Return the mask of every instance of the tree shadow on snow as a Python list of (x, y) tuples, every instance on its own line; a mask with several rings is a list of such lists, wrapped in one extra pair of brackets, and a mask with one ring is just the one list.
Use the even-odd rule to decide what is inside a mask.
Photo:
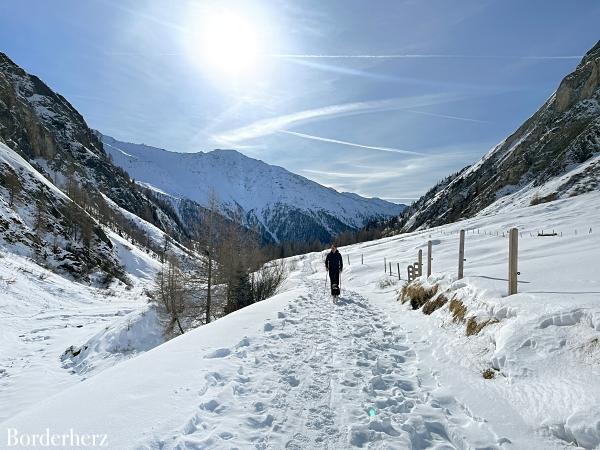
[[(508, 282), (508, 279), (506, 278), (495, 277), (480, 275), (468, 275), (468, 277), (477, 278), (482, 278), (487, 279), (500, 281), (504, 281)], [(528, 284), (532, 283), (530, 281), (518, 280), (517, 282), (521, 284)]]

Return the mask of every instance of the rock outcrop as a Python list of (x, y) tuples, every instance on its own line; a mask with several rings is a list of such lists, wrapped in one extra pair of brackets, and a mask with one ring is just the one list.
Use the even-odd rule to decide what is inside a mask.
[(510, 136), (487, 153), (482, 159), (427, 194), (406, 211), (401, 227), (405, 231), (444, 224), (475, 215), (501, 199), (508, 203), (517, 197), (539, 192), (547, 199), (558, 199), (598, 189), (600, 176), (600, 48), (599, 41), (585, 56), (575, 70), (563, 79), (557, 90), (540, 109)]

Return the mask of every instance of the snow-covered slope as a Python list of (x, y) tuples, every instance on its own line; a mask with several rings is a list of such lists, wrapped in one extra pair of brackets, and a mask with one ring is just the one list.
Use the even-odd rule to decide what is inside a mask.
[(178, 199), (186, 198), (206, 207), (211, 191), (215, 193), (223, 212), (230, 214), (241, 213), (247, 224), (260, 226), (267, 235), (278, 241), (308, 241), (316, 239), (329, 240), (332, 235), (344, 230), (360, 228), (371, 220), (398, 215), (405, 207), (378, 199), (368, 199), (355, 194), (341, 193), (289, 172), (281, 167), (269, 165), (261, 161), (247, 157), (234, 150), (216, 150), (205, 153), (176, 153), (144, 145), (122, 142), (108, 136), (100, 135), (106, 152), (110, 154), (114, 163), (125, 169), (137, 182), (158, 192)]
[[(125, 276), (105, 230), (89, 215), (83, 209), (76, 205), (60, 190), (17, 153), (0, 142), (0, 248), (32, 258), (41, 265), (88, 281), (104, 272), (106, 281), (115, 276), (122, 278)], [(74, 229), (80, 238), (85, 233), (84, 239), (72, 239)]]
[[(137, 352), (162, 343), (162, 325), (148, 306), (144, 290), (148, 288), (161, 264), (112, 232), (107, 233), (129, 277), (130, 286), (117, 282), (102, 289), (74, 281), (40, 266), (30, 258), (18, 255), (0, 246), (0, 377), (0, 421), (7, 419), (39, 402), (124, 359), (135, 356)], [(89, 347), (78, 360), (68, 360), (62, 356), (70, 346), (80, 347), (83, 343)], [(5, 436), (1, 437), (0, 448), (6, 448)], [(138, 329), (144, 326), (143, 333)]]
[[(0, 52), (0, 141), (17, 154), (39, 173), (45, 179), (52, 180), (53, 184), (64, 189), (72, 199), (85, 208), (97, 211), (101, 216), (106, 210), (102, 204), (102, 195), (109, 198), (120, 207), (144, 219), (179, 240), (189, 237), (187, 229), (182, 225), (172, 207), (158, 200), (133, 183), (125, 172), (111, 163), (101, 143), (82, 117), (65, 98), (55, 92), (37, 77), (28, 73)], [(0, 177), (0, 184), (5, 185), (5, 180)], [(111, 218), (103, 217), (107, 222)]]
[(539, 110), (511, 135), (492, 149), (476, 163), (462, 171), (450, 180), (446, 180), (426, 194), (409, 209), (403, 227), (405, 231), (452, 222), (461, 218), (473, 216), (491, 205), (490, 211), (496, 211), (503, 206), (516, 202), (524, 205), (573, 196), (599, 189), (600, 171), (600, 40), (585, 56), (575, 70), (564, 78), (556, 91)]
[[(434, 229), (341, 248), (348, 260), (343, 273), (342, 296), (335, 305), (326, 293), (322, 252), (292, 258), (293, 269), (283, 292), (269, 300), (255, 304), (184, 335), (99, 374), (0, 423), (0, 437), (10, 428), (22, 433), (67, 432), (106, 434), (108, 448), (132, 449), (137, 448), (285, 448), (308, 449), (389, 448), (532, 449), (597, 448), (600, 444), (600, 383), (600, 311), (597, 260), (600, 249), (600, 193), (588, 193), (581, 196), (525, 208), (519, 208)], [(426, 286), (436, 286), (449, 300), (429, 316), (396, 300), (401, 283), (395, 270), (399, 263), (402, 274), (428, 240), (433, 242), (433, 276), (419, 279)], [(519, 294), (506, 297), (507, 239), (502, 233), (514, 225), (520, 228)], [(458, 230), (467, 228), (465, 278), (456, 280)], [(557, 237), (536, 237), (539, 228), (555, 228)], [(452, 312), (450, 299), (461, 302), (462, 315)], [(394, 274), (383, 273), (384, 258), (393, 265)], [(475, 333), (467, 331), (473, 322), (482, 326)]]

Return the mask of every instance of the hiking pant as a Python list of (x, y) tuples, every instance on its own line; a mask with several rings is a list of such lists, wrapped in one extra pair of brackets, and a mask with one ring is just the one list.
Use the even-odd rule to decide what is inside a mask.
[(339, 286), (339, 278), (340, 272), (335, 270), (329, 270), (329, 274), (330, 280), (332, 285), (335, 284)]

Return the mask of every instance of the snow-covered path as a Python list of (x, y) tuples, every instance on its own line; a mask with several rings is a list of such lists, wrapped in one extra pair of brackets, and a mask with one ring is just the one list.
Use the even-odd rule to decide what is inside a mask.
[[(407, 235), (402, 235), (342, 248), (345, 264), (341, 299), (335, 305), (327, 292), (321, 252), (290, 258), (289, 276), (279, 294), (194, 330), (75, 384), (54, 396), (41, 400), (0, 423), (0, 437), (10, 428), (25, 433), (53, 432), (106, 433), (110, 449), (211, 449), (324, 448), (473, 449), (477, 448), (532, 449), (598, 448), (600, 444), (600, 384), (600, 322), (597, 257), (600, 246), (600, 233), (577, 233), (600, 221), (600, 209), (586, 204), (600, 205), (600, 196), (593, 194), (564, 202), (547, 204)], [(403, 281), (383, 271), (383, 261), (406, 268), (430, 238), (434, 246), (434, 274), (422, 283), (436, 283), (449, 300), (458, 298), (465, 309), (463, 320), (455, 320), (448, 304), (428, 315), (396, 300)], [(506, 296), (506, 240), (501, 233), (514, 225), (522, 229), (519, 269), (523, 273), (518, 295)], [(456, 279), (457, 230), (467, 227), (465, 279)], [(541, 222), (553, 224), (565, 237), (538, 238), (533, 234)], [(476, 334), (465, 332), (470, 318), (486, 325)], [(10, 291), (28, 293), (31, 283), (22, 282), (11, 283)], [(492, 371), (492, 379), (482, 377), (485, 370)], [(23, 393), (31, 386), (28, 382), (19, 388)], [(104, 345), (105, 336), (95, 340)]]
[(151, 447), (164, 448), (280, 448), (301, 449), (316, 448), (339, 449), (370, 444), (374, 448), (496, 448), (500, 441), (483, 419), (473, 417), (453, 397), (435, 398), (421, 382), (416, 365), (418, 357), (408, 344), (403, 328), (393, 324), (382, 310), (355, 292), (346, 290), (335, 304), (326, 292), (321, 272), (315, 269), (320, 260), (304, 260), (303, 270), (295, 275), (304, 278), (300, 290), (306, 293), (294, 299), (272, 320), (265, 324), (262, 336), (246, 337), (233, 347), (217, 349), (205, 358), (227, 360), (220, 370), (205, 374), (205, 387), (199, 398), (197, 411), (182, 427), (182, 434), (158, 439)]

